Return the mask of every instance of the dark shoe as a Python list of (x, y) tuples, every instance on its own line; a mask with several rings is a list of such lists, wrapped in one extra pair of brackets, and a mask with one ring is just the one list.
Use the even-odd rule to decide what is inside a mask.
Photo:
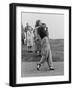
[(37, 69), (39, 72), (41, 64), (37, 64)]
[(54, 68), (52, 67), (50, 67), (49, 70), (54, 70)]

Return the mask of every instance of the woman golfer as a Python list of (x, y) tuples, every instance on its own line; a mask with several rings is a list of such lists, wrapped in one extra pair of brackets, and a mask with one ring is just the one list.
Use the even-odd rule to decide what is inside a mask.
[(52, 58), (52, 53), (51, 52), (50, 45), (48, 37), (48, 33), (47, 35), (45, 28), (46, 28), (45, 24), (44, 26), (42, 25), (38, 28), (38, 32), (37, 32), (39, 35), (41, 39), (41, 59), (39, 63), (37, 65), (37, 70), (40, 70), (41, 65), (46, 61), (48, 65), (49, 70), (54, 70)]

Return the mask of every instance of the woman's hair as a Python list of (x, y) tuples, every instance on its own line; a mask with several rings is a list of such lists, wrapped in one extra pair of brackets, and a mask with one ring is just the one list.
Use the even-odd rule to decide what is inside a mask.
[(39, 26), (39, 24), (40, 20), (37, 20), (36, 23), (35, 27)]
[(42, 23), (42, 25), (47, 25), (44, 23)]
[(41, 25), (46, 27), (46, 24), (45, 23), (41, 23), (43, 24)]

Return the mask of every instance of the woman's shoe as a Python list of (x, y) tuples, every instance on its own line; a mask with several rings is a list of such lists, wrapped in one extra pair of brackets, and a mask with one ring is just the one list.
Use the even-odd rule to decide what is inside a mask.
[(37, 64), (37, 69), (39, 72), (41, 65), (41, 64)]
[(49, 70), (54, 70), (54, 68), (52, 67), (50, 67)]

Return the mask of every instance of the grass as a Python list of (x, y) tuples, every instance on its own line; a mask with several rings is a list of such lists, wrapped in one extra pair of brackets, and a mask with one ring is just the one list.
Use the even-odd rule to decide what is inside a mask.
[[(64, 61), (64, 39), (50, 39), (50, 44), (52, 53), (52, 57), (54, 62), (59, 61), (57, 62), (61, 61)], [(41, 60), (40, 59), (41, 57), (36, 55), (35, 53), (29, 53), (26, 51), (26, 47), (23, 45), (22, 44), (21, 54), (22, 52), (22, 57), (21, 57), (23, 62), (26, 61), (30, 62), (32, 61), (36, 62)]]
[(50, 40), (50, 44), (52, 53), (53, 61), (64, 61), (64, 40), (62, 39), (58, 39), (54, 40)]

